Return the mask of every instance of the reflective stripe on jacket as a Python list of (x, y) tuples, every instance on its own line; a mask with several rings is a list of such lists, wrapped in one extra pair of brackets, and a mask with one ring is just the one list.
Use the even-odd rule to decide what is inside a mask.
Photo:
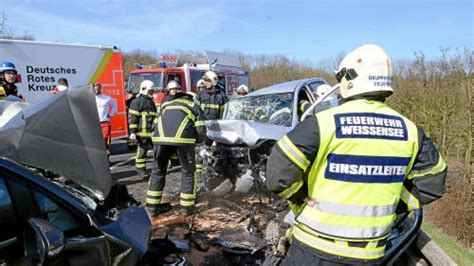
[(140, 95), (131, 102), (128, 111), (128, 117), (130, 133), (134, 133), (138, 136), (143, 137), (151, 137), (152, 127), (153, 120), (155, 119), (157, 114), (157, 110), (155, 104), (151, 98), (147, 96)]
[[(422, 159), (419, 151), (425, 145), (425, 137), (413, 123), (380, 101), (360, 99), (347, 102), (339, 106), (322, 112), (302, 122), (278, 142), (270, 156), (267, 168), (267, 187), (289, 201), (292, 208), (297, 214), (294, 235), (296, 239), (311, 247), (332, 255), (364, 260), (374, 260), (382, 257), (385, 249), (385, 240), (391, 229), (399, 202), (410, 201), (412, 208), (419, 208), (419, 202), (412, 192), (416, 184), (406, 182), (419, 166), (419, 162), (435, 157), (435, 162), (430, 161), (431, 168), (423, 167), (433, 178), (431, 189), (438, 191), (444, 181), (446, 165), (432, 143), (426, 145), (430, 147), (430, 155)], [(315, 202), (314, 206), (303, 205), (304, 198), (309, 198)], [(354, 248), (353, 243), (359, 244)]]
[(213, 93), (206, 90), (201, 91), (196, 94), (196, 99), (204, 113), (206, 120), (209, 120), (222, 118), (224, 107), (228, 100), (228, 99), (224, 92), (216, 89)]
[(162, 103), (160, 113), (155, 122), (154, 131), (152, 138), (153, 143), (167, 145), (191, 145), (204, 141), (206, 133), (206, 129), (205, 125), (204, 116), (199, 106), (193, 102), (192, 96), (182, 93), (177, 93), (174, 100), (173, 100)]

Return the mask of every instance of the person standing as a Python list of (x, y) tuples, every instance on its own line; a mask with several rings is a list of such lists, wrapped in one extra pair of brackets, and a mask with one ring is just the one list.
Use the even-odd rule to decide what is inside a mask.
[(376, 45), (364, 45), (351, 52), (342, 60), (336, 75), (344, 102), (338, 106), (319, 112), (300, 123), (274, 146), (267, 164), (267, 188), (287, 200), (296, 217), (293, 232), (292, 243), (281, 265), (302, 265), (310, 263), (316, 265), (376, 264), (383, 258), (387, 240), (395, 220), (397, 211), (417, 209), (443, 196), (447, 165), (433, 143), (420, 127), (388, 106), (385, 101), (392, 93), (392, 66), (390, 58), (382, 48)]
[(152, 124), (157, 114), (157, 109), (153, 100), (154, 84), (151, 80), (143, 80), (140, 85), (140, 95), (131, 102), (128, 113), (128, 117), (130, 132), (129, 139), (137, 141), (137, 150), (135, 160), (135, 164), (138, 177), (142, 179), (148, 179), (148, 176), (146, 172), (146, 167), (147, 153), (152, 145), (151, 139), (152, 131)]
[(196, 99), (204, 113), (206, 120), (218, 119), (222, 117), (224, 106), (227, 103), (228, 99), (224, 92), (217, 88), (218, 81), (218, 77), (216, 73), (212, 71), (208, 71), (203, 75), (202, 79), (204, 82), (206, 89), (198, 92), (196, 95)]
[[(203, 111), (205, 116), (205, 119), (208, 120), (218, 119), (222, 117), (225, 104), (227, 103), (228, 99), (224, 92), (223, 92), (217, 88), (218, 82), (218, 77), (216, 73), (212, 71), (208, 71), (203, 75), (202, 80), (204, 81), (205, 89), (197, 92), (195, 99)], [(197, 177), (201, 176), (203, 169), (203, 160), (200, 156), (196, 156), (196, 173)], [(205, 144), (210, 146), (211, 142), (210, 140), (206, 140)], [(198, 147), (198, 150), (201, 150), (205, 147)]]
[(172, 155), (177, 153), (181, 166), (180, 212), (183, 216), (187, 216), (193, 213), (196, 197), (196, 191), (197, 181), (195, 178), (195, 145), (204, 141), (206, 134), (206, 130), (203, 113), (199, 106), (194, 102), (192, 96), (182, 92), (178, 88), (173, 100), (162, 103), (159, 116), (157, 117), (152, 138), (154, 146), (154, 160), (152, 172), (147, 193), (147, 209), (151, 217), (169, 210), (169, 204), (162, 204), (162, 197), (165, 184), (168, 163)]
[[(110, 154), (109, 147), (110, 149), (111, 133), (111, 128), (110, 119), (116, 114), (117, 110), (117, 104), (115, 100), (108, 96), (102, 93), (102, 85), (98, 83), (94, 85), (94, 89), (96, 102), (102, 134), (105, 145), (106, 150), (108, 155)], [(67, 86), (66, 84), (61, 86)], [(66, 82), (67, 85), (67, 79)]]
[(68, 81), (66, 78), (59, 78), (58, 81), (58, 85), (51, 91), (50, 95), (53, 95), (59, 93), (59, 92), (67, 90), (69, 88)]
[(18, 95), (18, 90), (15, 84), (16, 83), (17, 71), (15, 66), (12, 62), (6, 61), (5, 61), (0, 64), (0, 100), (5, 98), (10, 95), (16, 96), (17, 97), (22, 98), (22, 97)]

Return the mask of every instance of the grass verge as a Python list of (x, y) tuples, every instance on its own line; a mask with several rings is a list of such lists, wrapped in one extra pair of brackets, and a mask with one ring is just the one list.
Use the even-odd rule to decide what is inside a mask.
[(442, 248), (457, 264), (462, 266), (466, 265), (474, 265), (474, 251), (461, 245), (448, 235), (440, 231), (434, 224), (429, 221), (423, 221), (422, 230)]

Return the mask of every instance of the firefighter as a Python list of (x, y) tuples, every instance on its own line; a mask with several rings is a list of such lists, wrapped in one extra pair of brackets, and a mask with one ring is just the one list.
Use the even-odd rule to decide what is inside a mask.
[(135, 160), (135, 164), (138, 177), (147, 180), (148, 176), (146, 173), (146, 166), (147, 152), (152, 145), (151, 139), (152, 131), (152, 125), (153, 121), (156, 117), (157, 111), (156, 106), (152, 99), (154, 91), (153, 87), (154, 83), (149, 80), (143, 80), (140, 85), (139, 96), (131, 102), (128, 112), (128, 116), (130, 131), (131, 132), (129, 138), (137, 141), (137, 150)]
[(237, 90), (237, 95), (239, 96), (243, 96), (247, 95), (249, 91), (248, 87), (244, 84), (243, 84), (239, 86)]
[(217, 119), (221, 118), (223, 112), (224, 106), (227, 103), (228, 99), (224, 92), (217, 88), (218, 81), (218, 77), (216, 73), (212, 71), (207, 71), (202, 78), (205, 84), (206, 90), (201, 91), (197, 93), (196, 98), (198, 102), (204, 113), (206, 120), (210, 120)]
[(147, 192), (147, 209), (151, 217), (169, 210), (169, 204), (162, 204), (162, 197), (165, 184), (167, 168), (169, 160), (174, 153), (177, 153), (181, 166), (180, 212), (183, 216), (187, 216), (193, 213), (196, 197), (196, 191), (197, 181), (195, 178), (195, 145), (204, 141), (206, 132), (203, 112), (198, 105), (193, 100), (191, 95), (181, 92), (178, 86), (177, 92), (173, 100), (163, 103), (161, 107), (160, 113), (155, 122), (153, 136), (152, 138), (154, 147), (154, 161), (152, 173)]
[(13, 95), (20, 98), (22, 97), (18, 95), (18, 90), (15, 84), (16, 82), (17, 71), (15, 66), (12, 62), (6, 61), (5, 61), (0, 64), (0, 100), (10, 95)]
[[(196, 95), (195, 99), (203, 111), (205, 116), (205, 119), (208, 120), (218, 119), (222, 117), (224, 106), (227, 103), (228, 99), (224, 92), (223, 92), (217, 88), (218, 81), (218, 77), (216, 73), (212, 71), (208, 71), (203, 75), (202, 79), (204, 82), (206, 89), (198, 92)], [(200, 156), (196, 156), (196, 173), (197, 177), (201, 176), (203, 168), (203, 160)], [(207, 139), (205, 145), (210, 146), (212, 142)], [(198, 148), (198, 154), (205, 147), (203, 146)]]
[(177, 91), (181, 89), (179, 83), (176, 81), (173, 80), (169, 81), (165, 89), (166, 96), (165, 97), (162, 101), (161, 104), (170, 101), (174, 99), (177, 92)]
[(417, 209), (441, 197), (443, 193), (447, 167), (445, 162), (431, 140), (425, 135), (424, 131), (408, 119), (389, 107), (384, 101), (393, 93), (391, 60), (382, 48), (376, 45), (363, 45), (350, 53), (342, 60), (336, 75), (344, 102), (339, 106), (320, 112), (300, 123), (276, 144), (269, 158), (267, 168), (267, 188), (287, 200), (296, 216), (293, 232), (292, 243), (282, 265), (326, 264), (330, 265), (377, 263), (383, 257), (388, 235), (396, 217), (396, 211)]

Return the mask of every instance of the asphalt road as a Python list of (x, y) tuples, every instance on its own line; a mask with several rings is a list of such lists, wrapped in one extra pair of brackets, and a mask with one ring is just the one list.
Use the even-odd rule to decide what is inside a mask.
[[(112, 174), (112, 178), (119, 183), (127, 186), (129, 192), (135, 199), (145, 203), (146, 201), (146, 191), (148, 182), (137, 177), (135, 166), (135, 155), (136, 151), (134, 147), (131, 149), (127, 147), (125, 139), (121, 139), (117, 140), (113, 140), (111, 146), (110, 167)], [(179, 180), (180, 166), (168, 169), (164, 198), (174, 198), (178, 197), (179, 185)], [(152, 167), (152, 149), (148, 153), (148, 158), (146, 166), (147, 171), (151, 171)]]

